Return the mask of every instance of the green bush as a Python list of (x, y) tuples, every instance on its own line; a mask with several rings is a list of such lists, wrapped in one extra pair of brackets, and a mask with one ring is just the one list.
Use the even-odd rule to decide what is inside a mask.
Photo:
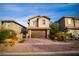
[(0, 42), (3, 42), (5, 39), (10, 37), (10, 31), (6, 30), (2, 29), (4, 30), (0, 30)]
[(55, 35), (59, 30), (54, 29), (52, 30), (51, 28), (50, 33), (50, 38), (54, 39)]
[(54, 22), (50, 23), (50, 38), (53, 39), (55, 38), (55, 35), (58, 31), (59, 33), (59, 24), (56, 22), (52, 23)]
[[(0, 29), (0, 43), (6, 45), (4, 46), (16, 44), (14, 43), (18, 38), (16, 36), (17, 34), (12, 30), (4, 29)], [(6, 42), (6, 39), (12, 39), (11, 42)]]

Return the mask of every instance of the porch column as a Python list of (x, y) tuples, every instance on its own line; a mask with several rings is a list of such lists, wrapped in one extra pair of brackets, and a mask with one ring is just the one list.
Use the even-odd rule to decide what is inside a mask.
[(47, 30), (47, 35), (46, 33), (47, 36), (45, 37), (49, 38), (49, 30)]
[(31, 38), (31, 30), (29, 30), (29, 38)]

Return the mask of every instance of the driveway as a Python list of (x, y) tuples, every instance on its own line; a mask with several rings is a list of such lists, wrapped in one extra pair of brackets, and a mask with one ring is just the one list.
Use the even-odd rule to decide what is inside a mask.
[(48, 45), (51, 44), (49, 45), (54, 44), (73, 44), (77, 43), (75, 44), (79, 43), (79, 41), (69, 41), (67, 42), (57, 41), (49, 39), (41, 38), (43, 39), (39, 38), (32, 38), (30, 39), (25, 39), (27, 40), (23, 43), (28, 44), (32, 44), (32, 45), (36, 44), (41, 45), (41, 44), (46, 45)]
[(59, 52), (72, 51), (79, 51), (79, 42), (78, 41), (74, 41), (70, 42), (72, 41), (68, 42), (63, 42), (53, 41), (49, 39), (43, 39), (33, 38), (31, 39), (25, 39), (27, 40), (23, 43), (17, 43), (16, 46), (12, 47), (7, 47), (3, 48), (5, 49), (5, 52), (12, 53), (30, 53), (31, 51), (31, 53), (35, 52), (36, 53), (43, 52), (47, 53), (45, 52)]

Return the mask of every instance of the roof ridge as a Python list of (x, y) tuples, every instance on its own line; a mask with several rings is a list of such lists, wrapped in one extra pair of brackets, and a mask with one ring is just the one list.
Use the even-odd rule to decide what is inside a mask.
[(14, 22), (20, 25), (21, 26), (27, 28), (18, 22), (14, 20), (0, 20), (4, 22), (7, 21)]
[(50, 18), (46, 16), (42, 16), (38, 15), (39, 16), (34, 16), (27, 20), (30, 20), (36, 17), (44, 17), (50, 20)]

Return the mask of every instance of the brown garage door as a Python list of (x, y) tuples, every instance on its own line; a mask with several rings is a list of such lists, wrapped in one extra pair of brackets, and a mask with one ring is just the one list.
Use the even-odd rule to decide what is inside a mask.
[(34, 38), (46, 38), (46, 30), (32, 30), (31, 33), (31, 37)]

